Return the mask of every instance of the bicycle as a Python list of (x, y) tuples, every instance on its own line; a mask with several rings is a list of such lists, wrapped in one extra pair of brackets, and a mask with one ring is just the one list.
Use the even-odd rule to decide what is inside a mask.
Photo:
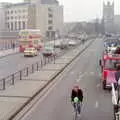
[(73, 102), (74, 106), (75, 112), (74, 120), (77, 120), (78, 114), (79, 113), (80, 115), (81, 111), (82, 102), (80, 102), (78, 97), (75, 97), (74, 100), (74, 104)]

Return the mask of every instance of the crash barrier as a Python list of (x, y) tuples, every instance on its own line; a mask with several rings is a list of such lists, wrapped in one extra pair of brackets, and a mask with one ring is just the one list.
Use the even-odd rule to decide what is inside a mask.
[(114, 116), (114, 120), (120, 120), (120, 111), (119, 106), (120, 108), (119, 101), (118, 97), (119, 95), (119, 89), (115, 89), (115, 87), (113, 83), (111, 84), (112, 88), (112, 98), (113, 108)]
[(53, 57), (44, 57), (44, 60), (42, 60), (31, 65), (25, 68), (10, 75), (0, 80), (0, 90), (5, 90), (8, 86), (16, 84), (14, 83), (18, 81), (18, 80), (22, 80), (24, 76), (25, 77), (26, 77), (32, 73), (33, 73), (40, 70), (43, 66), (49, 63), (54, 60), (55, 57), (51, 56)]

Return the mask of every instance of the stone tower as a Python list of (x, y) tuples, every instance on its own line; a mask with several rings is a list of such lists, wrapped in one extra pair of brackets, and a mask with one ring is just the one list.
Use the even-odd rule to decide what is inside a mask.
[(114, 31), (114, 2), (112, 2), (108, 1), (106, 5), (104, 1), (103, 6), (103, 17), (105, 32), (108, 33), (113, 33)]

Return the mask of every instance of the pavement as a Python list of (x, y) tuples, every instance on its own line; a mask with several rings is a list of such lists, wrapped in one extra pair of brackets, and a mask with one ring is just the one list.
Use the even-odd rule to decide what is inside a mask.
[(52, 63), (48, 64), (45, 66), (39, 71), (34, 73), (27, 77), (25, 77), (20, 81), (17, 82), (14, 86), (10, 86), (4, 91), (0, 91), (0, 108), (3, 108), (1, 109), (0, 110), (0, 120), (8, 120), (8, 118), (12, 115), (18, 110), (26, 104), (29, 100), (33, 98), (33, 97), (37, 92), (41, 90), (51, 82), (55, 77), (56, 76), (66, 67), (79, 52), (86, 48), (86, 47), (90, 42), (90, 41), (86, 43), (85, 46), (80, 46), (77, 48), (69, 52), (68, 52), (63, 56), (62, 56), (55, 61), (55, 64)]
[(67, 120), (73, 120), (74, 115), (73, 108), (70, 101), (70, 96), (71, 90), (74, 84), (78, 83), (83, 90), (84, 92), (84, 100), (82, 108), (81, 117), (77, 119), (80, 120), (113, 120), (113, 108), (112, 103), (111, 92), (109, 91), (105, 91), (102, 89), (102, 85), (100, 79), (101, 79), (99, 66), (98, 63), (103, 48), (103, 44), (102, 40), (98, 39), (74, 61), (74, 62), (62, 76), (57, 78), (56, 80), (58, 81), (48, 92), (44, 93), (43, 92), (43, 96), (39, 98), (36, 104), (20, 119), (14, 119), (17, 120)]

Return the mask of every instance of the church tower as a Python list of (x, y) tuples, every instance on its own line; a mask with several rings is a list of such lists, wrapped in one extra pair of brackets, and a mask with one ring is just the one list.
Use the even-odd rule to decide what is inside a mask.
[(104, 24), (105, 32), (109, 33), (113, 33), (114, 31), (114, 1), (112, 2), (108, 1), (106, 5), (105, 1), (103, 4), (103, 18)]

